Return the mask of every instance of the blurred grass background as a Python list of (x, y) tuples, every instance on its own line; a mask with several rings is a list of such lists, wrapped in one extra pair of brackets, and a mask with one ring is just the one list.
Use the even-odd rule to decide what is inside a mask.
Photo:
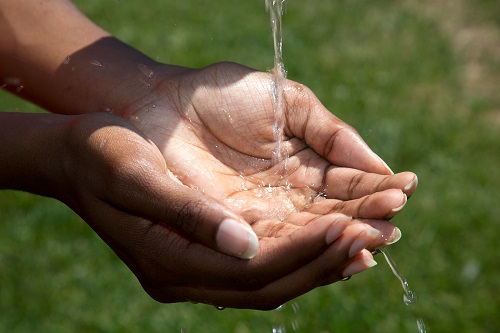
[[(418, 297), (416, 311), (425, 321), (429, 332), (500, 332), (500, 291), (498, 243), (500, 224), (500, 2), (493, 0), (380, 0), (290, 1), (284, 19), (284, 58), (289, 78), (308, 85), (332, 112), (354, 126), (376, 152), (382, 156), (395, 171), (411, 170), (419, 174), (420, 186), (403, 212), (394, 221), (403, 231), (403, 239), (391, 248), (392, 255)], [(63, 205), (53, 200), (11, 191), (1, 191), (0, 196), (0, 332), (270, 332), (281, 325), (288, 332), (417, 332), (414, 314), (403, 304), (401, 286), (379, 255), (377, 267), (344, 283), (321, 288), (290, 302), (280, 311), (217, 310), (205, 305), (183, 304), (167, 305), (156, 303), (144, 293), (135, 278), (83, 221)], [(96, 22), (117, 36), (157, 60), (192, 67), (199, 67), (223, 60), (234, 61), (265, 71), (272, 67), (273, 52), (269, 21), (263, 1), (77, 0), (76, 4)], [(1, 108), (6, 111), (33, 111), (37, 108), (0, 92)]]

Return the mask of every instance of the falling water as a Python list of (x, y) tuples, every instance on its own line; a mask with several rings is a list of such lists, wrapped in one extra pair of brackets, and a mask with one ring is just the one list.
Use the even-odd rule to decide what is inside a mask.
[[(388, 264), (391, 270), (401, 283), (403, 288), (404, 293), (403, 300), (405, 305), (411, 307), (412, 309), (417, 299), (415, 293), (410, 289), (407, 281), (403, 275), (402, 275), (394, 261), (386, 248), (382, 248), (378, 250), (382, 253)], [(422, 318), (418, 317), (416, 320), (418, 331), (420, 333), (427, 333), (426, 329), (425, 324)]]
[[(272, 159), (273, 165), (281, 165), (280, 174), (281, 178), (286, 178), (288, 171), (288, 161), (289, 155), (284, 143), (285, 112), (284, 93), (286, 82), (286, 73), (283, 61), (282, 52), (282, 23), (283, 11), (286, 6), (287, 0), (265, 0), (266, 4), (266, 8), (269, 13), (270, 17), (274, 46), (274, 67), (272, 73), (272, 89), (273, 95), (274, 117), (273, 131), (276, 144), (276, 148), (272, 153)], [(284, 324), (276, 325), (272, 328), (272, 333), (286, 333), (286, 327)], [(298, 328), (298, 322), (294, 320), (292, 330), (296, 331)], [(293, 302), (294, 311), (297, 312), (298, 306)], [(285, 305), (283, 305), (275, 311), (282, 311)]]
[(284, 106), (284, 92), (286, 81), (286, 73), (283, 62), (282, 53), (282, 21), (283, 11), (286, 6), (286, 0), (266, 0), (266, 7), (270, 16), (274, 45), (274, 57), (273, 80), (274, 115), (274, 139), (277, 144), (276, 148), (273, 152), (272, 160), (274, 165), (282, 164), (281, 173), (282, 176), (286, 175), (288, 168), (288, 153), (286, 147), (284, 147), (284, 129), (285, 123)]

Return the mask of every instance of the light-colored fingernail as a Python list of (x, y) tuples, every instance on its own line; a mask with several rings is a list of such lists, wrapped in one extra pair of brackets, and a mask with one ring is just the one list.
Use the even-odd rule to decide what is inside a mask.
[(386, 245), (390, 245), (395, 243), (399, 241), (401, 239), (402, 235), (401, 230), (397, 227), (395, 227), (393, 231), (389, 237), (387, 239)]
[(342, 275), (344, 278), (352, 275), (357, 274), (377, 265), (377, 262), (371, 258), (367, 257), (364, 257), (351, 263), (343, 270)]
[(340, 237), (340, 236), (347, 226), (346, 222), (348, 222), (352, 221), (352, 217), (339, 215), (335, 222), (328, 230), (325, 239), (327, 245), (331, 244), (332, 243)]
[(418, 185), (418, 178), (415, 174), (415, 178), (409, 183), (404, 187), (404, 191), (409, 191), (415, 189)]
[(220, 225), (216, 237), (216, 241), (218, 246), (227, 253), (243, 259), (251, 259), (257, 254), (258, 246), (258, 237), (253, 231), (250, 226), (236, 220), (228, 218), (224, 220)]
[(402, 205), (398, 207), (391, 209), (392, 214), (393, 213), (397, 213), (401, 211), (403, 209), (407, 202), (407, 195), (403, 193), (404, 195), (404, 201)]
[(394, 172), (392, 170), (384, 160), (379, 156), (375, 153), (373, 151), (373, 153), (385, 167), (387, 170), (392, 175), (394, 175)]
[(390, 168), (386, 162), (381, 159), (383, 163), (389, 172), (393, 175), (394, 175), (394, 173), (391, 168)]
[(374, 228), (370, 227), (361, 232), (353, 243), (350, 248), (349, 253), (349, 257), (351, 258), (358, 254), (361, 251), (373, 243), (375, 239), (379, 237), (381, 234), (381, 232)]

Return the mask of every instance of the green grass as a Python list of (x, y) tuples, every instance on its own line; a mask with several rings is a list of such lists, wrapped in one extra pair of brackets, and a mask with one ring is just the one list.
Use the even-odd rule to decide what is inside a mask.
[[(459, 0), (451, 6), (426, 0), (420, 2), (383, 0), (291, 1), (284, 20), (284, 56), (289, 78), (307, 84), (332, 112), (356, 127), (365, 139), (396, 171), (413, 170), (419, 175), (420, 186), (401, 215), (393, 220), (403, 230), (403, 239), (390, 250), (419, 299), (415, 310), (424, 318), (429, 332), (499, 332), (500, 288), (497, 238), (500, 233), (500, 96), (499, 20), (500, 4), (491, 0)], [(135, 278), (86, 224), (60, 203), (28, 194), (5, 191), (0, 193), (0, 332), (272, 332), (272, 327), (285, 323), (288, 332), (417, 332), (413, 314), (403, 305), (401, 287), (380, 256), (379, 266), (349, 281), (318, 289), (290, 303), (281, 311), (266, 312), (235, 310), (218, 311), (209, 306), (189, 304), (164, 305), (151, 300), (142, 290)], [(77, 0), (76, 4), (97, 22), (120, 38), (160, 61), (198, 68), (225, 59), (263, 70), (272, 68), (272, 41), (264, 1), (196, 0), (185, 1)], [(0, 99), (3, 110), (35, 110), (33, 106), (2, 93)], [(300, 327), (294, 331), (293, 321)], [(466, 33), (475, 34), (469, 40)]]

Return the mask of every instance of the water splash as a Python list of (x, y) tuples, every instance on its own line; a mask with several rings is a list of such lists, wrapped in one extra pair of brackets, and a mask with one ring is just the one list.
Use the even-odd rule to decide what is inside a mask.
[[(401, 283), (404, 292), (403, 299), (404, 304), (412, 308), (412, 310), (415, 303), (417, 299), (416, 294), (410, 289), (407, 281), (400, 271), (396, 264), (392, 258), (387, 248), (379, 248), (378, 252), (382, 253), (391, 270)], [(418, 331), (420, 333), (425, 333), (427, 332), (425, 324), (422, 318), (418, 317), (416, 320)]]
[(103, 63), (97, 60), (94, 60), (90, 61), (90, 64), (94, 66), (103, 68), (104, 67)]
[[(277, 333), (298, 332), (300, 329), (299, 323), (297, 319), (299, 312), (299, 307), (298, 303), (294, 301), (290, 303), (284, 304), (274, 310), (274, 318), (275, 322), (281, 323), (273, 325), (271, 333)], [(292, 314), (295, 319), (290, 322), (290, 317)]]
[(149, 79), (153, 79), (155, 74), (153, 70), (147, 66), (143, 64), (139, 64), (138, 67), (141, 72)]
[(286, 83), (286, 71), (283, 63), (282, 48), (282, 21), (283, 13), (287, 0), (266, 0), (266, 8), (270, 14), (271, 26), (273, 35), (274, 49), (274, 67), (272, 73), (273, 81), (274, 123), (273, 128), (275, 141), (277, 146), (272, 155), (273, 165), (283, 164), (281, 171), (282, 175), (286, 175), (288, 171), (288, 152), (285, 146), (284, 135), (285, 120), (284, 107), (284, 91)]

